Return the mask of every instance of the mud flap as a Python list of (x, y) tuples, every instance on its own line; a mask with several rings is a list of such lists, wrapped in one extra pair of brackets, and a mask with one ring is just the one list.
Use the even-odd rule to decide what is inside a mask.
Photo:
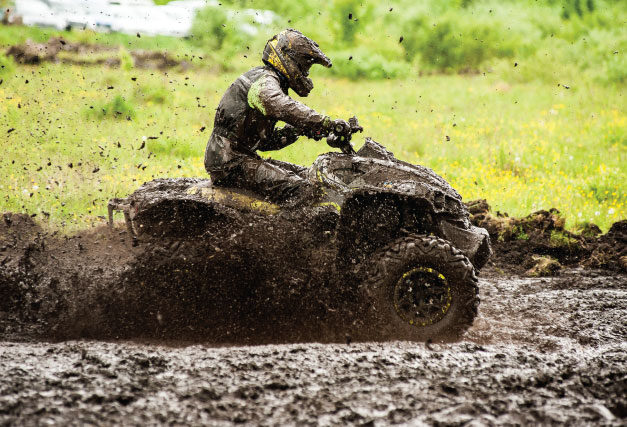
[(492, 253), (490, 245), (490, 239), (487, 230), (477, 227), (471, 225), (469, 229), (465, 229), (457, 226), (447, 221), (441, 221), (440, 226), (443, 234), (446, 239), (453, 243), (455, 247), (462, 251), (471, 261), (476, 269), (482, 268), (490, 257)]

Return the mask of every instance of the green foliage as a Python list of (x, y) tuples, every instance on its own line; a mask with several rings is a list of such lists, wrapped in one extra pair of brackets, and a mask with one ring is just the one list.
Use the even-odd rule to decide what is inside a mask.
[(516, 225), (512, 230), (512, 234), (514, 239), (517, 240), (527, 240), (529, 239), (529, 235), (527, 234), (522, 226), (523, 225)]
[(135, 110), (132, 104), (120, 95), (116, 95), (111, 101), (90, 107), (87, 111), (87, 115), (90, 117), (121, 119), (130, 120), (135, 117)]
[(595, 237), (602, 233), (600, 229), (596, 224), (586, 221), (574, 224), (573, 228), (573, 232), (582, 236), (590, 238)]
[(404, 40), (402, 45), (409, 59), (413, 59), (419, 55), (421, 59), (421, 65), (429, 69), (445, 72), (460, 72), (477, 71), (485, 61), (495, 58), (513, 57), (516, 53), (524, 47), (522, 36), (507, 30), (501, 22), (495, 20), (479, 19), (469, 15), (462, 20), (458, 14), (449, 14), (432, 23), (423, 16), (415, 17), (406, 22), (404, 28)]
[[(607, 202), (618, 202), (627, 203), (627, 193), (624, 192), (622, 188), (625, 187), (620, 185), (620, 178), (615, 179), (597, 180), (594, 183), (590, 184), (588, 188), (592, 195), (597, 201), (602, 203)], [(616, 191), (617, 188), (621, 190)]]
[(595, 4), (594, 0), (564, 0), (563, 4), (562, 17), (565, 19), (569, 19), (576, 16), (581, 17), (585, 14), (589, 13), (594, 12), (595, 8)]
[(600, 72), (599, 79), (602, 82), (613, 84), (623, 84), (627, 83), (627, 58), (625, 55), (625, 50), (621, 51), (614, 51), (603, 63), (603, 67)]
[[(584, 221), (594, 222), (604, 230), (627, 215), (623, 166), (627, 161), (623, 144), (625, 112), (622, 92), (592, 80), (570, 91), (539, 80), (505, 85), (497, 73), (475, 76), (442, 75), (412, 76), (392, 80), (354, 81), (329, 77), (327, 70), (319, 67), (320, 73), (315, 79), (315, 89), (305, 102), (315, 109), (333, 117), (358, 116), (366, 131), (352, 139), (358, 149), (366, 135), (385, 145), (400, 159), (429, 167), (448, 180), (466, 200), (486, 198), (496, 210), (519, 218), (539, 209), (559, 208), (570, 225)], [(144, 182), (159, 177), (206, 177), (203, 160), (204, 149), (213, 123), (213, 111), (227, 87), (257, 59), (236, 70), (216, 73), (203, 67), (163, 72), (136, 68), (129, 77), (115, 68), (52, 64), (15, 67), (15, 78), (5, 79), (0, 88), (0, 128), (5, 130), (4, 155), (0, 157), (0, 195), (0, 211), (50, 213), (50, 223), (59, 228), (65, 220), (69, 228), (83, 228), (91, 223), (99, 224), (109, 198), (126, 196)], [(283, 150), (266, 154), (281, 160), (309, 166), (318, 154), (331, 150), (324, 142), (303, 139)], [(117, 94), (134, 109), (135, 118), (129, 121), (122, 115), (101, 115), (102, 105), (111, 104)], [(505, 160), (524, 168), (524, 176), (494, 165), (502, 145)], [(146, 101), (153, 88), (164, 87), (168, 96), (163, 104)], [(589, 185), (597, 185), (600, 202), (590, 191)]]
[(193, 23), (191, 33), (191, 40), (194, 45), (199, 47), (215, 57), (221, 57), (227, 61), (231, 60), (235, 54), (246, 49), (246, 46), (251, 43), (253, 37), (246, 29), (250, 24), (248, 14), (244, 11), (237, 9), (228, 10), (221, 6), (207, 6), (199, 11), (196, 16)]
[(224, 8), (216, 6), (209, 6), (200, 10), (197, 14), (194, 20), (191, 32), (192, 33), (191, 40), (196, 45), (216, 51), (222, 49), (231, 31), (227, 30), (228, 17)]
[(570, 236), (568, 232), (559, 230), (551, 230), (550, 239), (550, 245), (557, 248), (567, 248), (573, 245), (577, 244), (577, 239)]
[[(621, 0), (544, 0), (540, 1), (486, 0), (395, 0), (388, 2), (369, 0), (314, 0), (303, 2), (276, 0), (222, 0), (219, 4), (206, 7), (199, 12), (194, 22), (191, 36), (187, 39), (96, 33), (89, 31), (60, 32), (56, 30), (9, 26), (0, 28), (0, 46), (6, 46), (31, 39), (40, 43), (57, 34), (68, 40), (122, 46), (128, 49), (158, 49), (196, 57), (200, 56), (224, 69), (233, 69), (257, 63), (265, 41), (285, 27), (296, 28), (315, 40), (329, 54), (336, 65), (332, 71), (334, 75), (357, 79), (377, 79), (411, 74), (440, 73), (491, 72), (508, 82), (530, 82), (536, 80), (552, 84), (593, 80), (609, 86), (624, 85), (627, 80), (627, 61), (624, 53), (627, 48), (627, 34), (624, 30), (627, 10)], [(278, 17), (273, 24), (265, 26), (254, 23), (249, 9), (266, 9), (275, 12)], [(352, 55), (353, 62), (346, 60)]]
[(147, 144), (148, 150), (158, 155), (173, 156), (180, 159), (184, 159), (189, 158), (197, 154), (194, 149), (195, 147), (189, 145), (189, 144), (172, 140), (166, 140), (162, 141), (156, 140), (150, 140)]
[(164, 104), (171, 96), (168, 92), (163, 86), (159, 85), (141, 85), (135, 92), (135, 97), (142, 102), (158, 104)]

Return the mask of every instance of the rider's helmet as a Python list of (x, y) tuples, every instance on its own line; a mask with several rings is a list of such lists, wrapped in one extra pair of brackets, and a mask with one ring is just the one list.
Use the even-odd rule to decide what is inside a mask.
[(305, 36), (297, 30), (292, 29), (288, 29), (281, 32), (268, 41), (263, 52), (262, 61), (271, 66), (284, 76), (288, 81), (289, 87), (293, 90), (300, 96), (306, 97), (313, 88), (313, 82), (308, 76), (310, 67), (314, 64), (319, 64), (328, 68), (332, 65), (331, 61), (320, 49), (317, 43)]

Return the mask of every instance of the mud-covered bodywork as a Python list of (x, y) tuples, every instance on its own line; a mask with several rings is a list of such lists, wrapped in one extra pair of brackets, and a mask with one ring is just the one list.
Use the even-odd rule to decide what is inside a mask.
[[(368, 138), (355, 156), (333, 152), (321, 155), (307, 171), (307, 179), (321, 183), (324, 190), (323, 198), (310, 205), (311, 216), (317, 218), (323, 217), (326, 224), (332, 223), (341, 246), (341, 255), (354, 264), (360, 262), (370, 253), (394, 239), (412, 233), (434, 235), (449, 241), (466, 255), (478, 270), (483, 266), (491, 254), (489, 236), (485, 229), (472, 226), (469, 221), (469, 214), (459, 194), (442, 178), (431, 169), (401, 161), (381, 145)], [(252, 211), (267, 215), (274, 215), (285, 209), (245, 190), (213, 186), (210, 179), (186, 178), (154, 180), (145, 184), (126, 199), (114, 199), (109, 203), (110, 221), (114, 210), (123, 210), (130, 233), (136, 235), (147, 231), (151, 234), (182, 234), (199, 232), (207, 221), (236, 214), (238, 210)]]
[[(364, 205), (387, 205), (387, 209), (381, 213), (381, 221), (386, 222), (394, 238), (404, 233), (419, 233), (434, 234), (450, 241), (469, 258), (477, 269), (481, 268), (489, 258), (491, 252), (488, 232), (484, 229), (472, 226), (469, 221), (469, 213), (462, 201), (462, 197), (442, 178), (429, 168), (397, 160), (392, 153), (368, 137), (356, 156), (334, 153), (322, 154), (309, 170), (309, 179), (322, 181), (325, 188), (327, 201), (341, 207), (342, 223), (350, 227), (360, 226), (356, 221), (352, 221), (350, 217), (363, 213)], [(361, 225), (367, 227), (373, 225), (366, 222)], [(395, 222), (395, 227), (390, 227), (390, 222)], [(364, 233), (368, 233), (369, 229), (365, 229)]]

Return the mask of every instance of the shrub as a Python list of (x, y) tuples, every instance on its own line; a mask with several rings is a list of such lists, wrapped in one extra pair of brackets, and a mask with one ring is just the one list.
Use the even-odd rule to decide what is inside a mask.
[(220, 50), (228, 36), (229, 32), (226, 25), (228, 20), (227, 14), (222, 7), (208, 6), (198, 11), (193, 23), (191, 31), (191, 40), (196, 45), (214, 50)]
[(407, 56), (410, 60), (419, 55), (424, 68), (445, 72), (476, 71), (487, 59), (510, 57), (514, 56), (518, 48), (522, 43), (519, 36), (505, 29), (499, 21), (491, 21), (478, 18), (474, 19), (469, 15), (462, 19), (455, 15), (446, 15), (431, 26), (423, 15), (409, 20), (405, 23), (403, 32), (404, 40), (402, 45), (405, 50)]
[(192, 43), (208, 52), (214, 54), (218, 52), (225, 58), (230, 58), (236, 53), (244, 49), (251, 41), (255, 34), (255, 28), (248, 22), (249, 17), (246, 11), (241, 11), (237, 9), (226, 10), (221, 6), (207, 6), (198, 12), (194, 20), (191, 31), (191, 37)]
[(569, 19), (576, 16), (581, 17), (585, 14), (593, 12), (595, 9), (595, 4), (594, 0), (565, 0), (562, 7), (562, 17), (565, 19)]
[(330, 12), (330, 18), (335, 31), (336, 38), (346, 43), (350, 44), (354, 42), (356, 34), (363, 29), (370, 19), (373, 11), (372, 5), (362, 0), (333, 0)]

